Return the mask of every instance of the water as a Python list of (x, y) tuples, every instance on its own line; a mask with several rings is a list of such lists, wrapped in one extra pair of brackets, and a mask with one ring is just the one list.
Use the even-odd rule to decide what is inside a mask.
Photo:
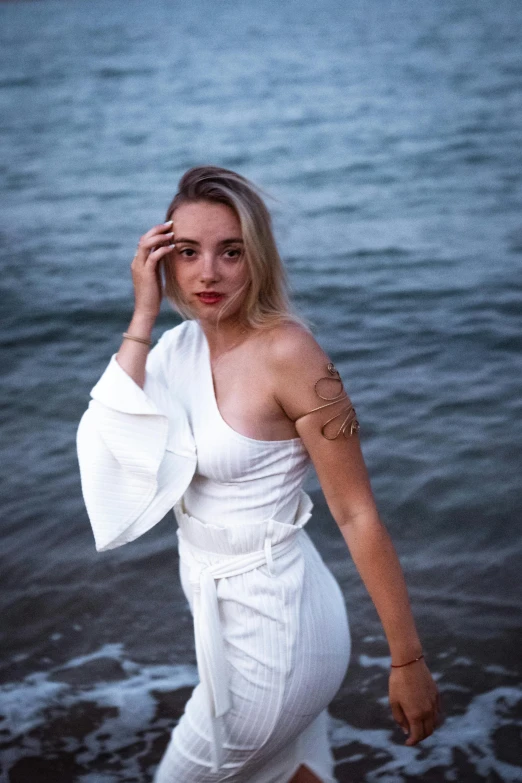
[[(195, 679), (191, 620), (179, 585), (172, 519), (167, 519), (137, 543), (103, 555), (96, 555), (80, 492), (73, 439), (90, 390), (118, 343), (133, 308), (128, 266), (140, 234), (162, 218), (184, 169), (205, 162), (235, 168), (268, 190), (278, 238), (299, 307), (341, 371), (362, 423), (363, 445), (379, 507), (401, 554), (425, 647), (444, 699), (446, 723), (418, 749), (405, 749), (386, 708), (386, 646), (375, 614), (311, 476), (309, 484), (317, 510), (309, 530), (345, 592), (354, 634), (354, 656), (345, 684), (330, 709), (338, 781), (522, 781), (522, 715), (520, 603), (521, 409), (522, 97), (522, 12), (516, 0), (421, 3), (336, 2), (238, 3), (195, 0), (191, 4), (44, 0), (0, 5), (0, 123), (2, 211), (0, 222), (2, 480), (0, 762), (5, 781), (104, 783), (149, 780)], [(177, 322), (165, 307), (156, 333)]]

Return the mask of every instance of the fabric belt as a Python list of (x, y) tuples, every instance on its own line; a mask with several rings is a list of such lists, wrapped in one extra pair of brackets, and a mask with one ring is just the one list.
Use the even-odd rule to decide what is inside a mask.
[[(221, 719), (230, 708), (231, 702), (228, 681), (224, 640), (220, 621), (216, 582), (220, 579), (240, 575), (266, 565), (270, 576), (276, 576), (275, 561), (291, 549), (296, 546), (298, 535), (310, 515), (311, 503), (307, 497), (308, 504), (298, 517), (294, 525), (285, 525), (290, 534), (283, 540), (276, 543), (272, 541), (274, 526), (282, 524), (271, 520), (261, 524), (267, 528), (263, 548), (245, 554), (235, 555), (230, 554), (222, 555), (218, 562), (210, 564), (204, 562), (209, 555), (221, 555), (194, 545), (189, 541), (181, 526), (177, 532), (179, 543), (179, 557), (189, 570), (189, 578), (193, 591), (193, 609), (196, 655), (200, 681), (208, 703), (212, 734), (211, 741), (211, 751), (212, 771), (218, 771), (223, 761), (223, 751)], [(199, 524), (203, 524), (176, 508), (176, 514), (179, 522), (184, 517)]]

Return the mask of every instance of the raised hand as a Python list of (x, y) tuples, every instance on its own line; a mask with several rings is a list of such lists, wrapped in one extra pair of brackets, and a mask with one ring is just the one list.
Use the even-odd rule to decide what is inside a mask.
[(151, 344), (151, 334), (160, 309), (162, 297), (162, 285), (159, 264), (160, 259), (172, 252), (174, 245), (171, 220), (166, 223), (156, 225), (140, 238), (136, 254), (131, 264), (135, 303), (134, 313), (116, 358), (123, 370), (143, 389), (145, 381), (145, 371), (147, 355)]
[(166, 223), (154, 226), (140, 238), (136, 254), (131, 264), (131, 270), (134, 288), (135, 306), (135, 316), (154, 322), (159, 314), (162, 297), (162, 286), (159, 265), (159, 260), (172, 251), (174, 244), (172, 229), (172, 220)]

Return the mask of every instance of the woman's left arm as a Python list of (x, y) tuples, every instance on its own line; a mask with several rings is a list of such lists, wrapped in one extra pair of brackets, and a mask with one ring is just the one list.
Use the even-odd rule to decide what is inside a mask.
[[(411, 610), (405, 580), (395, 549), (385, 527), (379, 518), (362, 454), (351, 404), (327, 357), (312, 336), (297, 327), (286, 330), (274, 353), (274, 362), (277, 367), (275, 395), (286, 414), (295, 422), (297, 430), (311, 457), (329, 508), (339, 527), (360, 575), (376, 608), (388, 641), (393, 665), (388, 685), (393, 717), (409, 736), (406, 744), (414, 745), (432, 733), (438, 721), (439, 701), (437, 688), (423, 658), (416, 660), (423, 652)], [(345, 432), (340, 431), (343, 421), (347, 422)]]

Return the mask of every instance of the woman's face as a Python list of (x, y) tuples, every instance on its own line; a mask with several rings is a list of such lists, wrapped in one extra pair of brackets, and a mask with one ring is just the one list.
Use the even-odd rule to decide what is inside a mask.
[(217, 323), (220, 311), (224, 310), (220, 322), (238, 317), (246, 296), (249, 278), (240, 223), (235, 211), (227, 205), (208, 201), (184, 203), (176, 209), (172, 216), (175, 247), (169, 261), (174, 264), (174, 273), (181, 295), (197, 319), (210, 324)]

